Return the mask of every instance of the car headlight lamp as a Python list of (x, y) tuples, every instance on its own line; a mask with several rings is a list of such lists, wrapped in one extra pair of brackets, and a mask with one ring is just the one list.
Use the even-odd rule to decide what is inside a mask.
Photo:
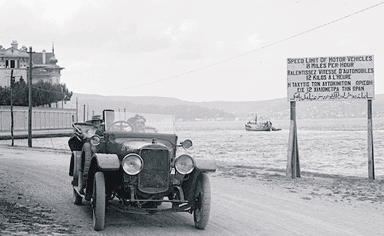
[(137, 154), (128, 154), (123, 158), (122, 163), (123, 170), (128, 174), (131, 175), (135, 175), (139, 173), (143, 168), (143, 159)]
[(194, 160), (191, 156), (184, 154), (179, 156), (178, 156), (175, 161), (175, 169), (176, 169), (178, 173), (183, 174), (183, 175), (188, 174), (192, 172), (195, 166), (195, 164)]
[(93, 135), (90, 139), (90, 143), (94, 146), (98, 146), (100, 143), (100, 136), (96, 135)]

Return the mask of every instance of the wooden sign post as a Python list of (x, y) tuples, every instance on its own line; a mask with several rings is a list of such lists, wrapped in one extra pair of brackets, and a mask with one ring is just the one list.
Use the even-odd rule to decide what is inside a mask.
[(290, 129), (288, 147), (286, 178), (295, 178), (300, 177), (299, 155), (297, 138), (296, 115), (296, 101), (302, 101), (306, 102), (317, 101), (333, 101), (356, 100), (368, 100), (368, 118), (368, 175), (369, 181), (375, 180), (374, 169), (374, 157), (372, 127), (372, 99), (374, 99), (374, 55), (364, 55), (362, 56), (319, 57), (307, 58), (287, 58), (287, 98), (290, 103)]
[(374, 166), (374, 158), (373, 139), (372, 120), (372, 100), (368, 100), (367, 105), (367, 119), (368, 141), (368, 176), (369, 182), (371, 182), (375, 179)]
[(290, 130), (288, 146), (287, 162), (286, 177), (289, 178), (293, 178), (300, 177), (299, 153), (298, 148), (297, 136), (296, 117), (296, 102), (291, 100), (290, 105)]

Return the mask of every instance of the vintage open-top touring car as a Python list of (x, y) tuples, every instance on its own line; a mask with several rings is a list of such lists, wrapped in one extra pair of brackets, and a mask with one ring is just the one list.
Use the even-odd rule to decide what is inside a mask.
[(72, 153), (69, 171), (69, 175), (73, 177), (72, 183), (73, 187), (74, 203), (80, 205), (84, 199), (91, 202), (93, 213), (93, 226), (95, 230), (102, 230), (104, 226), (107, 205), (115, 208), (120, 211), (145, 214), (154, 214), (160, 212), (186, 212), (193, 213), (195, 228), (204, 229), (207, 225), (210, 212), (211, 194), (209, 178), (207, 173), (216, 171), (215, 163), (207, 160), (193, 158), (186, 150), (192, 146), (192, 141), (187, 139), (178, 144), (178, 137), (174, 131), (173, 116), (158, 114), (145, 114), (137, 115), (136, 113), (116, 112), (112, 110), (103, 110), (103, 116), (93, 117), (91, 122), (73, 123), (74, 133), (68, 142)]

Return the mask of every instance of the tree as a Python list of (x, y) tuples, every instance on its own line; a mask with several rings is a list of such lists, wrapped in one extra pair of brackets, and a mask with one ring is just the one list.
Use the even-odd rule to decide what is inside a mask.
[(0, 87), (0, 105), (10, 105), (10, 88), (4, 87), (6, 88)]
[[(23, 78), (19, 78), (21, 79), (19, 81), (14, 83), (13, 90), (13, 104), (17, 106), (27, 106), (28, 104), (28, 89), (27, 85)], [(27, 105), (25, 105), (23, 104), (27, 104)]]
[[(46, 82), (39, 81), (38, 83), (32, 85), (32, 106), (37, 107), (35, 106), (51, 105), (52, 103), (56, 103), (60, 101), (70, 101), (70, 100), (74, 92), (69, 91), (65, 84), (53, 84)], [(22, 77), (20, 80), (14, 83), (13, 90), (13, 105), (20, 106), (29, 106), (28, 95), (28, 86)], [(0, 87), (0, 105), (10, 105), (10, 88), (4, 87)]]

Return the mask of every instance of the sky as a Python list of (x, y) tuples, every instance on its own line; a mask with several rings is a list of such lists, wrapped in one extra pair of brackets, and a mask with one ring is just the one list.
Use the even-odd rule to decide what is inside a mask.
[(0, 0), (0, 44), (5, 48), (11, 47), (12, 40), (16, 40), (20, 46), (32, 47), (33, 51), (40, 52), (44, 50), (51, 52), (53, 44), (58, 66), (66, 68), (61, 71), (61, 83), (65, 83), (68, 89), (75, 93), (96, 94), (108, 96), (151, 96), (170, 97), (193, 102), (218, 101), (258, 101), (287, 97), (287, 58), (374, 55), (375, 74), (375, 94), (384, 94), (384, 1), (374, 0), (274, 0), (193, 0), (151, 0), (146, 1), (120, 0)]

